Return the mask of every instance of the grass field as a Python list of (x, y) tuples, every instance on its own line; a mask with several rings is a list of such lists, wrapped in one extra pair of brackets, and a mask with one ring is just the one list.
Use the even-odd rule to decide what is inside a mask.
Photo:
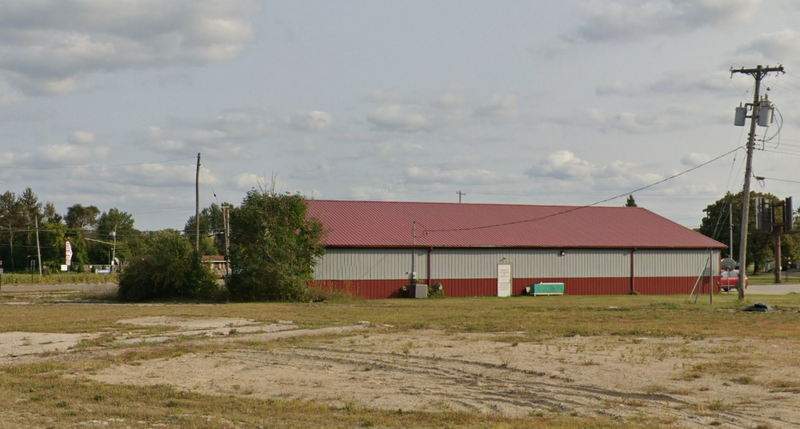
[[(753, 298), (749, 301), (764, 300), (777, 308), (776, 312), (757, 314), (737, 311), (742, 306), (733, 295), (719, 295), (711, 306), (706, 301), (690, 304), (685, 296), (604, 296), (485, 298), (452, 298), (432, 300), (353, 300), (321, 303), (191, 304), (178, 303), (132, 304), (85, 302), (80, 294), (61, 295), (56, 303), (48, 303), (41, 292), (0, 293), (0, 333), (92, 334), (66, 351), (46, 351), (20, 356), (12, 352), (0, 357), (0, 396), (19, 399), (7, 402), (0, 413), (0, 427), (59, 427), (77, 425), (95, 427), (320, 427), (649, 427), (716, 422), (724, 426), (725, 418), (736, 419), (735, 406), (715, 396), (710, 377), (723, 377), (719, 389), (755, 389), (779, 391), (788, 404), (797, 398), (800, 386), (775, 374), (758, 372), (761, 366), (755, 359), (763, 359), (770, 354), (748, 353), (744, 344), (800, 345), (800, 294)], [(672, 374), (664, 381), (648, 383), (637, 396), (606, 397), (607, 406), (631, 409), (623, 417), (603, 414), (603, 407), (589, 406), (531, 408), (527, 414), (463, 410), (445, 405), (398, 411), (356, 402), (337, 403), (324, 400), (259, 394), (260, 385), (222, 389), (211, 393), (175, 384), (115, 384), (95, 380), (94, 375), (140, 367), (143, 374), (176, 359), (218, 358), (216, 369), (231, 356), (267, 353), (303, 354), (298, 366), (318, 351), (342, 353), (335, 359), (358, 363), (345, 374), (368, 381), (389, 371), (397, 358), (416, 358), (433, 365), (428, 372), (446, 364), (458, 365), (446, 371), (467, 371), (459, 365), (480, 365), (481, 371), (521, 370), (520, 376), (532, 377), (524, 356), (539, 351), (561, 362), (552, 369), (554, 377), (568, 373), (581, 383), (601, 382), (600, 372), (617, 360), (630, 365), (660, 365)], [(213, 336), (182, 334), (169, 341), (152, 344), (119, 340), (159, 335), (173, 328), (161, 326), (134, 326), (117, 321), (148, 316), (185, 319), (242, 318), (266, 324), (290, 321), (302, 329), (368, 324), (369, 334), (336, 334), (267, 340), (230, 331), (234, 342), (215, 342)], [(683, 404), (658, 415), (648, 411), (651, 397), (674, 396)], [(776, 365), (797, 365), (790, 356), (778, 359)], [(731, 364), (720, 367), (711, 363), (729, 355)], [(457, 342), (442, 346), (452, 338), (463, 338), (464, 347)], [(684, 422), (673, 413), (685, 413), (692, 418)], [(513, 377), (497, 386), (514, 384)], [(499, 352), (479, 353), (480, 347)], [(319, 389), (332, 382), (321, 379)], [(476, 356), (464, 357), (474, 349)], [(521, 384), (523, 390), (535, 384)]]
[(28, 273), (4, 273), (2, 276), (2, 284), (12, 285), (13, 284), (78, 284), (115, 283), (117, 280), (117, 274), (72, 273), (60, 273), (48, 274), (40, 276), (36, 273), (32, 274)]

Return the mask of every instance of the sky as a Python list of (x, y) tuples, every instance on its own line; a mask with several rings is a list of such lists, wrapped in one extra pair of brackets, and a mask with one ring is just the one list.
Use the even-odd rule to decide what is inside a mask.
[(700, 168), (633, 194), (637, 204), (688, 227), (698, 227), (706, 205), (743, 186), (745, 128), (733, 126), (734, 107), (752, 101), (754, 79), (729, 72), (733, 68), (783, 64), (787, 73), (767, 75), (761, 87), (780, 112), (773, 126), (759, 129), (752, 173), (768, 179), (753, 182), (752, 190), (799, 198), (800, 135), (800, 46), (800, 2), (785, 0), (444, 1), (330, 0), (257, 1), (253, 0), (1, 0), (0, 5), (0, 191), (22, 192), (28, 186), (63, 214), (73, 203), (131, 212), (139, 229), (181, 228), (195, 210), (195, 157), (201, 152), (201, 207), (223, 202), (240, 203), (249, 189), (270, 189), (324, 199), (458, 202), (460, 190), (465, 203), (584, 205), (623, 195), (600, 205), (623, 206), (628, 193), (732, 152)]

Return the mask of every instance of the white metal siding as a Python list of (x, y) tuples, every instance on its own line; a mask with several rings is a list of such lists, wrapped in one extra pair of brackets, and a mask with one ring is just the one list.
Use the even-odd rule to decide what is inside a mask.
[[(566, 277), (575, 278), (598, 277), (630, 277), (630, 249), (564, 249), (564, 256), (559, 255), (559, 249), (505, 249), (493, 248), (439, 249), (433, 248), (431, 255), (431, 278), (444, 279), (496, 278), (497, 263), (503, 258), (512, 265), (513, 278), (548, 277)], [(315, 266), (315, 279), (320, 280), (373, 280), (406, 279), (410, 270), (412, 250), (408, 249), (360, 249), (330, 248)], [(708, 264), (709, 250), (636, 250), (634, 257), (634, 272), (636, 277), (669, 277), (698, 276)], [(414, 253), (418, 278), (427, 280), (427, 249), (416, 249)], [(715, 276), (719, 269), (719, 251), (714, 249), (712, 259)]]
[(491, 278), (496, 277), (497, 264), (504, 258), (511, 264), (514, 278), (547, 277), (625, 277), (630, 275), (630, 250), (564, 249), (564, 256), (559, 255), (559, 249), (493, 249), (433, 249), (431, 268), (433, 278)]
[[(323, 256), (318, 261), (315, 268), (315, 279), (320, 280), (379, 280), (406, 279), (411, 269), (412, 249), (365, 249), (329, 248)], [(427, 279), (427, 249), (414, 249), (415, 267), (418, 278)]]
[(718, 275), (720, 254), (719, 250), (676, 250), (636, 250), (635, 255), (634, 271), (636, 277), (670, 277), (697, 276), (703, 274), (708, 275), (707, 270), (710, 253), (711, 255), (713, 275)]

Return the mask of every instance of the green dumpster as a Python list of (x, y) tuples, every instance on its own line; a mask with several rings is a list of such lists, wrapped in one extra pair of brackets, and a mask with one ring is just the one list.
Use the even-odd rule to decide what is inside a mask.
[(553, 282), (554, 283), (546, 283), (542, 282), (531, 285), (531, 295), (537, 296), (538, 295), (564, 295), (565, 285), (566, 284)]

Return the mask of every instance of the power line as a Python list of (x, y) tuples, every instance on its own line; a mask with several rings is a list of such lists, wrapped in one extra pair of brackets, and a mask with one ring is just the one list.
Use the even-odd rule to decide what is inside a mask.
[(586, 205), (574, 207), (554, 213), (534, 218), (523, 219), (514, 221), (485, 225), (469, 227), (438, 229), (425, 229), (424, 232), (447, 232), (468, 231), (492, 228), (517, 224), (535, 222), (562, 215), (586, 208), (594, 206), (647, 189), (676, 178), (705, 166), (714, 162), (741, 149), (742, 145), (737, 147), (714, 158), (690, 168), (650, 184), (601, 200)]
[(773, 180), (775, 181), (791, 183), (800, 183), (800, 181), (796, 180), (786, 179), (775, 178), (762, 176), (758, 176), (757, 179)]

